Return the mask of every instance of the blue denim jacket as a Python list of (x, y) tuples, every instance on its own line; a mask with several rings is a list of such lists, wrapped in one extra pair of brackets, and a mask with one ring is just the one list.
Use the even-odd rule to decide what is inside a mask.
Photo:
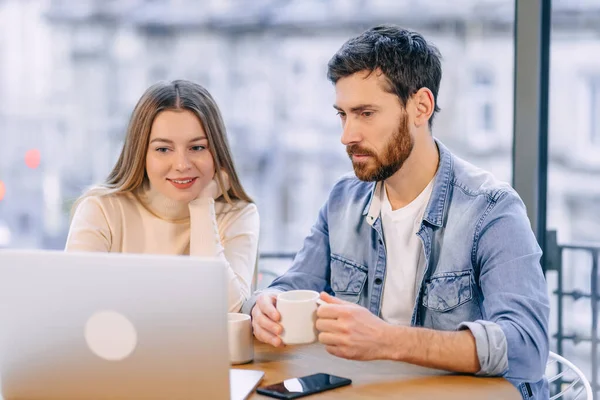
[[(523, 203), (516, 192), (507, 184), (499, 182), (490, 174), (453, 155), (437, 140), (440, 157), (439, 166), (434, 181), (433, 191), (417, 235), (422, 240), (426, 262), (412, 316), (412, 325), (439, 330), (470, 329), (475, 338), (482, 376), (504, 376), (519, 389), (524, 399), (546, 399), (550, 396), (544, 373), (549, 349), (548, 336), (549, 302), (546, 283), (540, 265), (541, 252), (530, 226)], [(341, 179), (334, 187), (316, 222), (289, 270), (273, 282), (267, 291), (283, 291), (297, 289), (324, 290), (342, 299), (360, 304), (376, 315), (380, 313), (386, 270), (386, 250), (380, 215), (380, 199), (375, 194), (380, 184), (362, 182), (352, 175)], [(244, 304), (244, 312), (250, 312), (256, 300), (256, 294)]]

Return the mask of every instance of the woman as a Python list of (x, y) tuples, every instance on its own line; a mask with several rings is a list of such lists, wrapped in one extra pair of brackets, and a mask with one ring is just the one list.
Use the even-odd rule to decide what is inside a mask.
[(120, 157), (105, 183), (89, 190), (77, 201), (66, 245), (66, 251), (85, 251), (167, 254), (217, 257), (226, 262), (228, 269), (229, 312), (237, 312), (250, 294), (257, 254), (259, 231), (259, 218), (257, 209), (242, 187), (234, 167), (221, 114), (215, 102), (206, 89), (191, 82), (178, 80), (170, 83), (157, 83), (146, 91), (134, 109)]

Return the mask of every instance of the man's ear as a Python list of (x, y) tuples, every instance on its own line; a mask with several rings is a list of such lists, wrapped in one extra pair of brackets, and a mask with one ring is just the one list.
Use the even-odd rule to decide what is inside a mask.
[(416, 126), (420, 126), (428, 124), (431, 117), (435, 109), (435, 102), (433, 94), (430, 89), (424, 87), (420, 89), (411, 97), (410, 102), (412, 102), (414, 109), (414, 122)]

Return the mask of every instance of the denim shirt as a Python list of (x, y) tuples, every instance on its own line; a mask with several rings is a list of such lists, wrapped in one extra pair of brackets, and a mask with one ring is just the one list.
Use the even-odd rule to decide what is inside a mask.
[[(524, 399), (547, 399), (549, 395), (547, 382), (544, 375), (549, 348), (548, 332), (549, 302), (546, 283), (540, 264), (541, 250), (531, 229), (524, 205), (516, 192), (507, 184), (498, 181), (490, 174), (453, 155), (436, 139), (440, 157), (432, 193), (417, 234), (422, 242), (426, 262), (415, 301), (411, 325), (446, 331), (469, 329), (475, 338), (481, 376), (503, 376), (518, 388)], [(386, 250), (380, 215), (381, 202), (376, 193), (382, 183), (364, 182), (349, 174), (337, 182), (290, 269), (274, 281), (266, 291), (284, 291), (298, 289), (325, 291), (342, 299), (362, 305), (376, 315), (380, 315), (386, 272)], [(257, 293), (244, 304), (243, 311), (249, 313), (256, 302)]]

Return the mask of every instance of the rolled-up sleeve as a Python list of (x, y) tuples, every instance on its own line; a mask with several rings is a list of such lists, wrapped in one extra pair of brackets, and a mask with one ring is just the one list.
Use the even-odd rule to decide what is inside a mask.
[(464, 322), (459, 326), (458, 330), (466, 329), (470, 330), (475, 339), (478, 359), (480, 366), (480, 371), (475, 375), (484, 376), (502, 376), (508, 371), (507, 342), (504, 333), (499, 325), (490, 321), (480, 320), (472, 322)]
[(483, 299), (482, 307), (483, 321), (465, 322), (458, 329), (469, 329), (475, 338), (481, 370), (477, 375), (494, 376), (502, 375), (507, 378), (530, 382), (535, 382), (543, 378), (549, 349), (548, 327), (549, 311), (549, 302), (546, 282), (540, 264), (541, 250), (532, 231), (522, 201), (514, 191), (510, 190), (501, 194), (491, 204), (478, 225), (473, 252), (473, 262), (479, 273), (479, 285)]

